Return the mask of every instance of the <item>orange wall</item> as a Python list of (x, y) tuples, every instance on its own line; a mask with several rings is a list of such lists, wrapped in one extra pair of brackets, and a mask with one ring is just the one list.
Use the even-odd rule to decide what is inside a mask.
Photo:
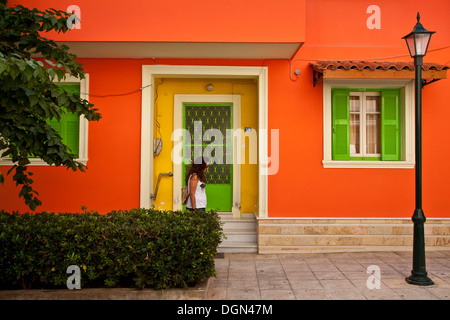
[[(426, 29), (437, 31), (431, 41), (429, 54), (425, 58), (425, 62), (450, 63), (450, 34), (450, 21), (446, 16), (450, 11), (450, 2), (446, 0), (421, 1), (417, 0), (379, 0), (375, 1), (355, 0), (307, 0), (306, 5), (306, 41), (294, 58), (293, 68), (302, 71), (298, 81), (292, 81), (289, 76), (289, 62), (285, 60), (209, 60), (156, 59), (159, 64), (188, 65), (222, 65), (269, 66), (269, 129), (280, 129), (280, 167), (277, 174), (269, 177), (269, 217), (410, 217), (414, 210), (414, 169), (323, 169), (323, 124), (322, 83), (313, 88), (309, 62), (318, 59), (366, 59), (399, 56), (396, 60), (411, 61), (402, 37), (411, 31), (416, 22), (415, 17), (419, 9)], [(87, 173), (74, 173), (61, 168), (30, 167), (35, 174), (35, 187), (44, 203), (38, 210), (62, 211), (79, 211), (81, 205), (103, 212), (115, 209), (126, 209), (139, 206), (140, 130), (141, 94), (136, 93), (128, 96), (104, 98), (91, 97), (90, 101), (100, 108), (103, 118), (100, 122), (89, 124), (89, 160)], [(441, 80), (423, 88), (423, 179), (424, 211), (427, 217), (450, 217), (447, 186), (450, 179), (450, 135), (447, 130), (450, 117), (450, 80)], [(154, 64), (153, 60), (112, 59), (81, 59), (90, 75), (90, 93), (94, 95), (129, 92), (141, 87), (141, 65)], [(0, 209), (28, 211), (17, 196), (18, 192), (9, 175), (4, 186), (0, 188)], [(366, 28), (367, 6), (377, 4), (381, 9), (381, 30), (370, 30)], [(7, 167), (0, 167), (0, 171), (6, 174)], [(290, 7), (283, 7), (287, 13)]]
[(29, 0), (25, 1), (15, 0), (9, 0), (8, 5), (22, 4), (26, 6), (41, 9), (54, 8), (60, 10), (65, 10), (71, 5), (78, 5), (81, 10), (81, 29), (75, 29), (65, 34), (56, 35), (52, 38), (59, 41), (123, 41), (226, 42), (304, 42), (305, 28), (305, 0), (197, 0), (193, 1), (179, 0), (133, 0), (129, 1), (109, 0)]
[[(137, 92), (131, 95), (111, 97), (95, 97), (95, 95), (105, 95), (131, 92), (141, 87), (142, 83), (142, 65), (150, 65), (154, 63), (152, 59), (146, 60), (122, 59), (80, 59), (90, 76), (90, 102), (100, 109), (103, 118), (98, 122), (89, 122), (88, 155), (88, 160), (86, 173), (68, 171), (63, 168), (39, 166), (29, 167), (29, 171), (33, 172), (35, 182), (32, 187), (40, 193), (39, 199), (44, 203), (36, 211), (42, 210), (63, 212), (80, 211), (81, 206), (86, 206), (90, 209), (105, 213), (112, 210), (127, 209), (139, 207), (140, 167), (141, 93)], [(4, 175), (6, 180), (4, 186), (0, 186), (0, 209), (25, 212), (29, 210), (18, 196), (19, 190), (12, 181), (12, 176), (6, 176), (8, 167), (0, 166), (0, 170)], [(172, 60), (158, 59), (159, 64), (202, 65), (249, 65), (244, 61), (210, 60)], [(254, 65), (261, 65), (262, 61), (249, 62)]]
[[(310, 60), (329, 59), (377, 59), (402, 55), (396, 60), (411, 61), (405, 42), (401, 38), (412, 30), (416, 22), (416, 13), (420, 10), (424, 27), (437, 32), (431, 39), (430, 50), (424, 61), (450, 64), (450, 20), (446, 17), (450, 11), (450, 2), (446, 0), (422, 1), (395, 1), (315, 0), (307, 1), (306, 28), (306, 42), (294, 58), (293, 69), (301, 69), (301, 76), (295, 83), (289, 79), (288, 62), (278, 61), (269, 63), (269, 124), (271, 128), (280, 128), (280, 169), (277, 175), (269, 177), (269, 215), (281, 217), (288, 216), (361, 217), (411, 217), (415, 207), (415, 177), (413, 169), (324, 169), (321, 162), (323, 158), (323, 124), (322, 83), (312, 88), (312, 72), (308, 64)], [(423, 94), (423, 208), (427, 217), (450, 217), (448, 194), (450, 147), (450, 136), (447, 123), (450, 116), (450, 80), (442, 80), (424, 87)], [(367, 15), (366, 10), (370, 4), (377, 4), (381, 10), (381, 30), (369, 30), (366, 26)]]
[[(40, 194), (40, 198), (44, 204), (37, 210), (62, 211), (80, 211), (80, 206), (84, 205), (91, 209), (105, 212), (115, 209), (125, 209), (139, 206), (140, 121), (140, 106), (141, 96), (139, 92), (131, 95), (121, 97), (99, 98), (91, 97), (90, 101), (98, 107), (103, 117), (99, 122), (89, 122), (88, 160), (86, 173), (68, 171), (62, 168), (48, 167), (28, 167), (34, 174), (34, 187)], [(141, 61), (121, 60), (99, 62), (95, 60), (83, 61), (90, 76), (90, 93), (98, 95), (129, 92), (141, 87)], [(19, 190), (13, 187), (12, 177), (8, 176), (4, 187), (1, 187), (0, 198), (1, 208), (8, 210), (20, 209), (22, 211), (28, 210), (17, 197)], [(7, 171), (5, 167), (0, 167), (3, 174)]]

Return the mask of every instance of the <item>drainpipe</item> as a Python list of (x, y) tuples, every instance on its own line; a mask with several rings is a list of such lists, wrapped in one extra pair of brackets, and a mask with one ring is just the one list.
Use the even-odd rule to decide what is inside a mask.
[(168, 172), (164, 173), (159, 173), (156, 187), (155, 192), (155, 193), (150, 195), (150, 198), (153, 200), (151, 201), (155, 201), (157, 196), (158, 191), (162, 175), (163, 176), (173, 176), (173, 172)]

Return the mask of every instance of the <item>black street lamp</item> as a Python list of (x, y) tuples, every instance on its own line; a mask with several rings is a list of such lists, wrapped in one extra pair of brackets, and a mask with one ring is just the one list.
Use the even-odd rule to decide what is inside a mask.
[(434, 283), (427, 275), (425, 259), (425, 247), (424, 224), (426, 220), (422, 207), (422, 121), (421, 117), (422, 101), (422, 72), (423, 58), (426, 54), (431, 36), (434, 32), (426, 30), (420, 22), (420, 15), (418, 12), (417, 19), (417, 23), (411, 33), (402, 38), (406, 41), (411, 57), (414, 58), (415, 70), (415, 128), (416, 138), (415, 145), (416, 163), (415, 168), (416, 198), (416, 208), (412, 217), (414, 225), (413, 254), (413, 268), (410, 276), (405, 279), (407, 283), (411, 284), (424, 286), (433, 285)]

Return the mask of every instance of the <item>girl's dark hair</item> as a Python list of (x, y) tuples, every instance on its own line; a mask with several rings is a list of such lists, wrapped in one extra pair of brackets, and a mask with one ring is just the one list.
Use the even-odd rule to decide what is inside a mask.
[(195, 173), (198, 177), (201, 182), (205, 183), (206, 179), (204, 174), (204, 170), (207, 166), (207, 161), (204, 157), (200, 157), (195, 159), (195, 161), (191, 164), (189, 168), (186, 172), (185, 181), (187, 186), (187, 184), (190, 176)]

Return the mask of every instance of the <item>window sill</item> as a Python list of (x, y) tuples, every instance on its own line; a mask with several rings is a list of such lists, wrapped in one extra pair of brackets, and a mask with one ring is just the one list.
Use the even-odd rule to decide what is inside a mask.
[(324, 160), (322, 161), (324, 168), (371, 168), (378, 169), (376, 168), (384, 169), (382, 168), (389, 169), (413, 169), (415, 165), (415, 162), (407, 161), (336, 161)]
[[(33, 159), (29, 159), (30, 161), (30, 163), (26, 165), (28, 166), (51, 166), (41, 159), (31, 158)], [(11, 159), (6, 159), (2, 158), (4, 159), (0, 159), (0, 166), (11, 166), (14, 164)], [(88, 159), (76, 158), (78, 159), (74, 159), (75, 161), (80, 163), (86, 166), (87, 164)]]

